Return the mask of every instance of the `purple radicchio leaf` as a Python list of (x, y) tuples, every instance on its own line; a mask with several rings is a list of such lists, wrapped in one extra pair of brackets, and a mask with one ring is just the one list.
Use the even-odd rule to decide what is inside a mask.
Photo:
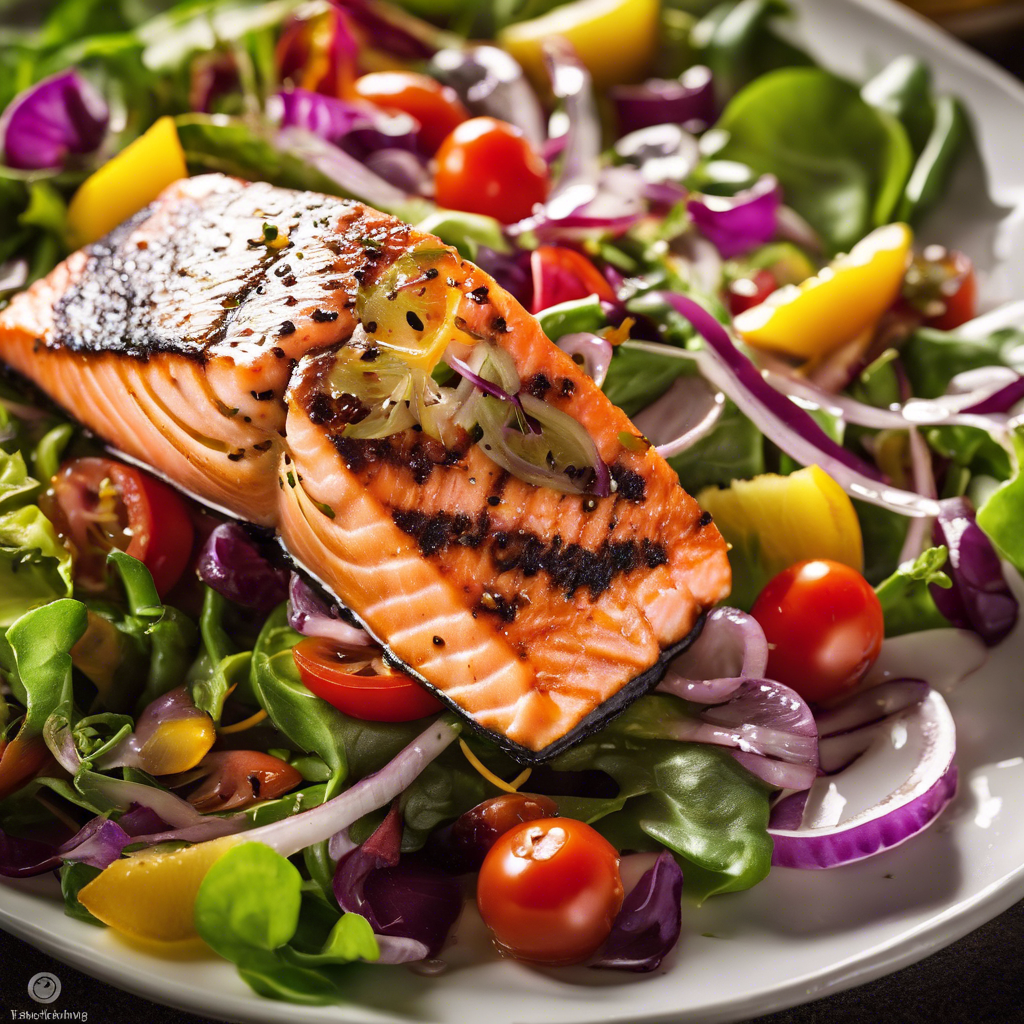
[(197, 573), (202, 582), (230, 601), (266, 614), (287, 598), (289, 576), (286, 571), (274, 567), (258, 550), (242, 527), (235, 523), (224, 523), (212, 531), (200, 554), (197, 565)]
[(54, 846), (40, 841), (10, 836), (0, 828), (0, 876), (12, 878), (22, 878), (42, 874), (59, 867), (60, 859)]
[(338, 862), (334, 878), (334, 892), (340, 907), (347, 912), (359, 913), (368, 920), (380, 943), (383, 962), (400, 962), (437, 956), (462, 909), (463, 895), (460, 881), (425, 861), (400, 858), (402, 818), (395, 804), (384, 821), (362, 845), (344, 854)]
[(74, 69), (51, 76), (37, 83), (14, 98), (0, 118), (0, 137), (5, 161), (9, 166), (24, 170), (58, 169), (63, 166), (68, 154), (87, 154), (96, 150), (104, 139), (109, 119), (109, 112), (103, 97)]
[(610, 934), (592, 967), (640, 972), (649, 972), (657, 969), (666, 955), (675, 947), (681, 932), (681, 905), (683, 872), (671, 854), (663, 852), (625, 898)]
[(932, 596), (941, 613), (956, 627), (974, 630), (991, 647), (1007, 636), (1015, 624), (1019, 613), (1018, 605), (1003, 575), (1000, 561), (988, 538), (977, 524), (973, 508), (965, 497), (940, 501), (940, 511), (933, 528), (933, 543), (945, 545), (949, 553), (947, 571), (953, 583), (952, 588), (946, 589), (930, 586)]
[(97, 817), (88, 822), (73, 838), (58, 849), (57, 854), (64, 860), (84, 863), (102, 870), (121, 857), (122, 849), (131, 844), (132, 839), (119, 824), (106, 817)]

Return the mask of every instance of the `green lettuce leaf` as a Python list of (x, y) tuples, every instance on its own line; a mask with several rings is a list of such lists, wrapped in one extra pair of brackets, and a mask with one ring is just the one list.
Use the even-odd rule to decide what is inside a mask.
[(552, 766), (557, 770), (600, 770), (611, 776), (619, 786), (618, 796), (608, 799), (558, 797), (560, 812), (593, 824), (619, 849), (656, 850), (663, 846), (674, 852), (683, 865), (687, 891), (701, 901), (711, 895), (747, 889), (764, 878), (770, 869), (772, 842), (767, 832), (769, 788), (744, 769), (722, 748), (663, 739), (666, 721), (681, 713), (682, 704), (674, 697), (655, 695), (641, 698), (608, 727), (556, 759)]
[(885, 635), (889, 637), (936, 628), (947, 628), (949, 623), (937, 608), (929, 590), (931, 584), (947, 590), (953, 585), (949, 577), (943, 570), (948, 554), (946, 547), (938, 546), (926, 550), (913, 563), (901, 564), (894, 573), (875, 588), (883, 611), (885, 623)]
[(0, 627), (9, 626), (27, 612), (60, 597), (70, 597), (72, 593), (72, 561), (70, 553), (60, 542), (51, 523), (35, 505), (26, 506), (0, 514)]

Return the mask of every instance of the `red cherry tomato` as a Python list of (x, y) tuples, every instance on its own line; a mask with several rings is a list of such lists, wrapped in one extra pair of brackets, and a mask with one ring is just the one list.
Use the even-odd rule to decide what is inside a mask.
[(763, 629), (769, 645), (768, 676), (792, 688), (807, 700), (819, 702), (838, 696), (853, 686), (877, 659), (884, 636), (883, 611), (874, 590), (859, 572), (841, 563), (825, 560), (799, 562), (775, 576), (763, 589), (750, 612)]
[(303, 682), (309, 690), (349, 716), (368, 721), (391, 722), (411, 721), (437, 713), (443, 709), (441, 703), (413, 679), (404, 674), (376, 675), (359, 674), (352, 662), (352, 656), (328, 639), (311, 637), (300, 642), (293, 650), (293, 657)]
[(942, 263), (949, 273), (949, 277), (939, 286), (939, 298), (945, 305), (945, 311), (940, 315), (926, 320), (927, 326), (950, 332), (976, 316), (977, 288), (976, 276), (971, 260), (961, 252), (953, 250), (947, 253)]
[(194, 533), (187, 505), (179, 495), (165, 484), (139, 469), (106, 458), (79, 458), (66, 462), (51, 482), (50, 493), (44, 498), (43, 507), (61, 535), (71, 543), (76, 554), (75, 580), (87, 590), (99, 591), (106, 587), (105, 559), (110, 550), (119, 549), (142, 561), (152, 574), (157, 591), (163, 597), (182, 576), (191, 556)]
[(404, 112), (417, 120), (421, 127), (419, 136), (425, 151), (433, 154), (450, 133), (470, 116), (454, 90), (423, 74), (403, 71), (383, 71), (366, 74), (355, 81), (354, 90), (359, 97), (382, 108)]
[(771, 294), (778, 288), (778, 282), (768, 269), (758, 269), (752, 277), (737, 279), (730, 284), (728, 290), (728, 300), (731, 314), (733, 318), (748, 309), (761, 304)]
[(188, 800), (200, 813), (211, 813), (246, 808), (260, 801), (275, 799), (290, 791), (302, 782), (302, 776), (296, 768), (273, 755), (253, 750), (229, 750), (207, 753), (196, 770), (205, 776), (199, 786), (188, 795)]
[(494, 118), (477, 117), (460, 124), (442, 143), (437, 153), (437, 168), (435, 174), (435, 199), (442, 207), (492, 216), (503, 223), (511, 223), (529, 216), (535, 204), (543, 202), (547, 195), (549, 183), (547, 166), (518, 128)]
[(562, 302), (583, 298), (595, 294), (602, 300), (614, 303), (617, 299), (614, 289), (593, 263), (582, 253), (564, 246), (542, 245), (533, 251), (530, 258), (533, 292), (531, 312), (536, 313)]
[(594, 953), (606, 939), (623, 901), (623, 888), (619, 870), (619, 856), (614, 847), (590, 826), (570, 818), (545, 818), (524, 823), (500, 836), (488, 853), (479, 872), (477, 899), (480, 913), (499, 946), (515, 958), (552, 965), (579, 963)]

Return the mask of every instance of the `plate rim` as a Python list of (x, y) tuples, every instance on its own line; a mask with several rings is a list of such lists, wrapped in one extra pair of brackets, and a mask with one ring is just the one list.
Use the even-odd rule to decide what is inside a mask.
[[(1013, 870), (966, 899), (935, 914), (913, 928), (870, 949), (768, 988), (696, 1010), (600, 1018), (603, 1024), (697, 1024), (728, 1024), (802, 1005), (862, 985), (913, 964), (965, 936), (1024, 898), (1024, 861)], [(134, 968), (120, 968), (97, 953), (89, 944), (71, 935), (77, 928), (54, 932), (5, 905), (6, 894), (32, 902), (42, 898), (20, 887), (0, 886), (0, 927), (43, 952), (95, 979), (152, 1001), (212, 1019), (278, 1022), (313, 1019), (302, 1011), (325, 1010), (337, 1024), (400, 1022), (406, 1019), (366, 1005), (340, 1003), (322, 1009), (263, 999), (251, 993), (215, 992), (189, 985), (185, 972), (173, 978)], [(940, 51), (949, 66), (965, 68), (1007, 95), (1024, 112), (1024, 83), (966, 43), (920, 13), (893, 0), (823, 0), (829, 6), (843, 6), (860, 9), (868, 20), (895, 25)], [(64, 918), (66, 922), (86, 929), (90, 926)], [(820, 0), (799, 0), (803, 3), (824, 3)], [(1024, 194), (1024, 180), (1015, 184)]]

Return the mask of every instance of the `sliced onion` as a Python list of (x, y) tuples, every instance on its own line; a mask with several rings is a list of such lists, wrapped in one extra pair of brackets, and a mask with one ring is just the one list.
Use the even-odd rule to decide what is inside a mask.
[(620, 131), (630, 132), (650, 126), (666, 124), (691, 124), (696, 129), (702, 130), (715, 122), (716, 114), (712, 72), (707, 66), (694, 65), (672, 80), (650, 79), (639, 85), (623, 85), (612, 87), (611, 97), (616, 109)]
[(287, 858), (316, 843), (329, 840), (335, 834), (370, 812), (388, 804), (402, 793), (436, 757), (457, 738), (458, 728), (441, 719), (433, 723), (383, 768), (361, 780), (334, 798), (318, 806), (273, 823), (255, 828), (246, 834), (249, 840), (262, 842)]
[(598, 335), (587, 332), (580, 332), (561, 336), (556, 342), (557, 346), (580, 363), (584, 371), (599, 388), (604, 384), (611, 362), (613, 351), (611, 343)]
[[(859, 860), (904, 842), (928, 826), (955, 796), (957, 775), (953, 759), (955, 752), (955, 724), (944, 699), (934, 690), (919, 704), (902, 710), (877, 727), (869, 747), (849, 767), (834, 775), (821, 777), (810, 787), (798, 828), (768, 827), (774, 841), (773, 865), (810, 869), (829, 868)], [(792, 825), (791, 809), (785, 824)]]
[[(908, 432), (908, 442), (911, 459), (912, 475), (915, 492), (929, 498), (937, 499), (937, 493), (932, 463), (931, 450), (916, 428), (911, 428)], [(899, 564), (909, 561), (914, 561), (921, 553), (925, 545), (925, 538), (931, 533), (934, 520), (930, 517), (916, 517), (910, 522), (899, 557)]]
[(677, 378), (667, 392), (633, 418), (634, 425), (655, 445), (657, 453), (666, 459), (681, 453), (709, 434), (718, 423), (724, 408), (724, 395), (713, 388), (700, 376), (687, 375)]
[(839, 706), (819, 712), (816, 718), (819, 736), (825, 738), (856, 729), (871, 724), (924, 700), (930, 689), (929, 684), (917, 679), (904, 679), (879, 684), (846, 700)]
[(789, 206), (781, 204), (776, 213), (776, 238), (791, 242), (814, 253), (824, 253), (824, 246), (820, 237), (813, 227), (799, 214)]
[(543, 110), (534, 90), (526, 78), (520, 65), (510, 53), (495, 46), (479, 45), (466, 48), (449, 48), (438, 51), (431, 61), (431, 72), (456, 90), (470, 111), (477, 115), (490, 116), (519, 127), (530, 142), (539, 147), (545, 142), (546, 135)]
[(136, 841), (115, 822), (105, 817), (99, 817), (91, 820), (70, 840), (58, 849), (57, 853), (64, 861), (84, 863), (102, 870), (119, 858), (124, 848)]
[(362, 629), (343, 620), (336, 607), (327, 607), (297, 573), (292, 573), (289, 588), (288, 622), (291, 628), (304, 635), (328, 638), (349, 650), (360, 650), (375, 646), (373, 639)]
[(730, 749), (729, 754), (741, 765), (774, 789), (800, 791), (809, 789), (814, 783), (818, 776), (817, 768), (811, 765), (789, 763), (772, 759), (753, 753)]
[(696, 138), (677, 124), (660, 123), (654, 126), (631, 132), (616, 142), (615, 151), (618, 157), (638, 168), (642, 178), (649, 186), (670, 184), (674, 192), (662, 194), (675, 196), (668, 201), (673, 202), (686, 192), (681, 185), (695, 168), (701, 159), (700, 147)]
[(731, 259), (769, 241), (777, 234), (777, 213), (782, 198), (778, 180), (771, 175), (763, 175), (752, 187), (741, 191), (732, 196), (694, 195), (688, 200), (687, 209), (698, 230), (714, 243), (723, 257)]
[(967, 499), (962, 497), (942, 500), (932, 539), (937, 544), (944, 544), (949, 552), (947, 571), (954, 585), (949, 590), (931, 586), (931, 594), (941, 613), (955, 626), (974, 630), (988, 646), (992, 646), (1004, 639), (1016, 624), (1019, 612), (1018, 604), (1004, 577), (1000, 561), (988, 537), (977, 524), (973, 508)]
[(695, 361), (705, 378), (725, 393), (762, 432), (785, 452), (803, 465), (818, 464), (852, 496), (908, 516), (937, 515), (938, 502), (882, 483), (876, 471), (828, 437), (809, 415), (767, 384), (753, 365), (735, 346), (720, 323), (693, 299), (676, 293), (661, 293), (663, 298), (692, 323), (708, 344), (706, 350), (694, 352), (667, 345), (644, 342), (624, 342), (631, 348)]
[(737, 690), (745, 678), (762, 678), (767, 671), (768, 645), (760, 625), (750, 614), (724, 605), (711, 611), (699, 636), (686, 650), (672, 660), (658, 689), (692, 702), (709, 704), (720, 703)]
[(968, 676), (981, 667), (988, 659), (988, 651), (983, 641), (972, 631), (961, 629), (935, 629), (887, 638), (883, 643), (880, 655), (857, 690), (869, 689), (883, 682), (905, 679), (925, 678), (940, 693), (948, 693)]
[(292, 127), (279, 130), (273, 140), (275, 147), (286, 153), (303, 160), (337, 185), (341, 192), (368, 204), (385, 210), (397, 207), (408, 201), (409, 195), (370, 170), (358, 160), (337, 147), (325, 141), (306, 129)]

